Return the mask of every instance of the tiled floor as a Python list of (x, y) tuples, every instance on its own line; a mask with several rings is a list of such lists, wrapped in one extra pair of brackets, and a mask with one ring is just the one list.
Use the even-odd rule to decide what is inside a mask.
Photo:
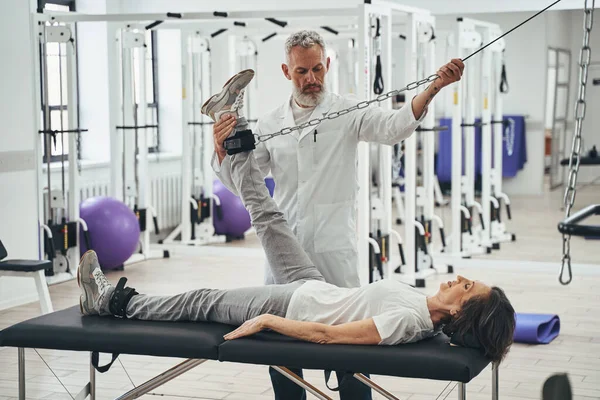
[[(568, 372), (577, 400), (600, 399), (600, 242), (573, 238), (572, 250), (574, 263), (594, 264), (598, 267), (576, 267), (574, 281), (568, 286), (559, 285), (557, 274), (561, 253), (561, 241), (555, 225), (564, 216), (558, 207), (560, 196), (558, 192), (547, 196), (513, 199), (513, 220), (509, 221), (510, 229), (517, 234), (517, 242), (504, 244), (501, 250), (456, 266), (456, 272), (503, 287), (519, 312), (557, 313), (561, 319), (561, 335), (549, 345), (515, 345), (500, 370), (500, 400), (540, 399), (542, 385), (546, 378), (555, 372)], [(138, 291), (156, 294), (171, 294), (200, 287), (233, 287), (262, 284), (262, 252), (255, 237), (250, 236), (245, 241), (227, 245), (200, 248), (173, 255), (169, 260), (154, 260), (128, 266), (125, 272), (108, 273), (109, 280), (115, 282), (124, 274)], [(178, 399), (194, 398), (207, 399), (273, 399), (267, 367), (208, 361), (156, 390), (142, 398)], [(72, 399), (89, 380), (88, 354), (67, 351), (27, 350), (26, 354), (27, 374), (27, 399)], [(98, 399), (116, 398), (137, 385), (183, 360), (122, 355), (106, 374), (97, 374)], [(374, 380), (403, 400), (430, 400), (458, 397), (455, 383), (420, 380), (372, 376)], [(0, 400), (17, 398), (17, 350), (12, 348), (0, 348)], [(76, 305), (78, 295), (76, 283), (72, 281), (49, 287), (54, 306), (56, 310)], [(38, 305), (33, 303), (0, 312), (0, 329), (40, 314)], [(468, 385), (468, 400), (491, 399), (491, 372), (488, 368)], [(583, 190), (577, 197), (578, 208), (600, 200), (600, 187)], [(321, 371), (307, 371), (305, 375), (310, 382), (333, 397), (338, 398), (336, 393), (326, 390)], [(424, 291), (430, 293), (435, 291), (439, 282), (447, 280), (447, 275), (431, 276)], [(449, 212), (438, 210), (447, 219)], [(109, 355), (102, 355), (101, 364)]]

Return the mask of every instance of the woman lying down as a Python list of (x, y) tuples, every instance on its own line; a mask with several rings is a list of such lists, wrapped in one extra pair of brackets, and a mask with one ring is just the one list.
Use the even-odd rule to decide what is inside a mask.
[(470, 336), (492, 361), (502, 361), (512, 343), (515, 320), (513, 307), (501, 289), (458, 276), (457, 280), (441, 284), (438, 292), (430, 298), (408, 285), (388, 278), (359, 288), (342, 288), (326, 283), (318, 269), (312, 264), (271, 197), (260, 172), (254, 154), (250, 151), (231, 155), (232, 175), (241, 198), (249, 212), (253, 225), (265, 251), (276, 284), (223, 290), (206, 288), (170, 296), (152, 296), (138, 293), (132, 288), (124, 286), (126, 279), (122, 278), (116, 287), (111, 285), (101, 271), (96, 254), (92, 251), (85, 252), (78, 269), (78, 283), (81, 289), (80, 304), (82, 315), (105, 315), (132, 319), (166, 321), (209, 321), (240, 326), (223, 337), (227, 340), (248, 336), (267, 329), (301, 340), (324, 344), (395, 345), (414, 342), (433, 336), (442, 331), (450, 335)]

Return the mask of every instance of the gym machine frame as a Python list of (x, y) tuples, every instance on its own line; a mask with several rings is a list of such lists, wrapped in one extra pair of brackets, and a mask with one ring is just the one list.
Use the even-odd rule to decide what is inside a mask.
[[(452, 231), (450, 237), (450, 249), (444, 256), (469, 258), (473, 255), (488, 253), (494, 248), (498, 249), (500, 241), (513, 241), (515, 236), (505, 233), (505, 225), (500, 220), (500, 198), (504, 200), (510, 219), (510, 203), (507, 195), (501, 191), (502, 179), (503, 130), (501, 99), (497, 89), (492, 86), (493, 76), (499, 76), (501, 68), (504, 43), (502, 39), (482, 51), (481, 68), (481, 90), (483, 94), (477, 107), (474, 100), (477, 82), (475, 73), (466, 72), (464, 81), (458, 82), (454, 88), (452, 127), (452, 193), (451, 197), (452, 219)], [(458, 18), (454, 39), (457, 57), (463, 58), (466, 52), (474, 50), (501, 35), (501, 30), (497, 25), (468, 18)], [(481, 203), (475, 201), (475, 126), (482, 126), (482, 186)], [(473, 209), (479, 214), (479, 224), (473, 224)], [(475, 123), (476, 111), (481, 112), (481, 123)], [(492, 165), (492, 133), (494, 133), (494, 159)], [(495, 107), (493, 120), (490, 99)], [(466, 153), (463, 162), (463, 139)], [(461, 169), (464, 161), (464, 175)]]
[[(148, 201), (149, 186), (147, 129), (158, 128), (154, 125), (148, 125), (144, 122), (147, 114), (146, 87), (146, 57), (145, 28), (139, 23), (113, 24), (113, 30), (108, 30), (114, 34), (115, 46), (109, 46), (109, 78), (111, 169), (111, 177), (109, 189), (110, 196), (122, 201), (130, 207), (136, 215), (140, 224), (140, 251), (125, 261), (124, 265), (152, 259), (169, 258), (169, 251), (161, 248), (154, 248), (150, 243), (149, 218), (151, 214), (156, 235), (159, 231), (156, 211)], [(139, 82), (135, 82), (134, 68), (138, 69)]]
[(187, 245), (200, 245), (225, 242), (225, 236), (216, 235), (213, 223), (213, 208), (220, 212), (220, 199), (213, 192), (213, 176), (211, 166), (211, 160), (213, 149), (211, 131), (206, 128), (213, 124), (211, 119), (199, 112), (204, 100), (210, 96), (210, 72), (211, 56), (209, 39), (198, 30), (191, 26), (186, 26), (181, 32), (182, 78), (182, 165), (181, 222), (161, 243), (170, 244), (177, 243)]
[[(38, 210), (40, 233), (38, 237), (39, 258), (43, 260), (45, 255), (54, 262), (52, 271), (46, 271), (46, 280), (49, 285), (75, 279), (74, 270), (78, 264), (80, 251), (79, 234), (81, 229), (90, 247), (87, 224), (80, 217), (79, 210), (80, 194), (78, 184), (79, 176), (77, 135), (88, 130), (79, 128), (77, 87), (75, 77), (76, 67), (74, 23), (65, 23), (61, 24), (50, 21), (34, 21), (33, 28), (35, 38), (32, 49), (36, 62), (34, 63), (35, 103), (45, 108), (43, 120), (37, 107), (33, 117), (37, 124), (38, 130), (35, 137), (38, 191)], [(69, 129), (64, 129), (61, 116), (61, 130), (51, 130), (51, 115), (49, 107), (49, 91), (47, 63), (47, 48), (49, 43), (66, 44), (66, 76), (68, 125)], [(55, 134), (63, 135), (62, 141), (64, 145), (64, 135), (68, 134), (68, 188), (64, 184), (64, 169), (62, 173), (63, 183), (60, 190), (52, 186), (51, 143)], [(59, 262), (56, 256), (61, 252), (67, 267), (66, 272), (55, 273), (55, 263)], [(46, 154), (48, 158), (45, 181), (42, 161), (44, 148), (40, 142), (39, 135), (44, 135)], [(62, 107), (62, 69), (60, 78), (61, 102)], [(66, 189), (69, 193), (67, 201)]]
[[(453, 267), (433, 259), (430, 247), (433, 222), (437, 224), (442, 236), (442, 243), (445, 243), (443, 220), (434, 213), (436, 179), (434, 172), (435, 132), (435, 118), (434, 101), (430, 105), (421, 125), (412, 136), (403, 141), (404, 147), (404, 196), (396, 196), (396, 201), (404, 200), (404, 205), (399, 205), (403, 210), (402, 217), (405, 223), (404, 248), (400, 247), (402, 265), (394, 270), (389, 269), (392, 278), (403, 281), (417, 287), (425, 287), (427, 277), (438, 273), (453, 273)], [(405, 39), (405, 58), (408, 62), (404, 81), (409, 82), (424, 78), (436, 72), (434, 40), (435, 18), (427, 13), (414, 13), (409, 15), (404, 35)], [(423, 157), (422, 186), (417, 186), (417, 155), (416, 146), (420, 133), (423, 138)], [(418, 89), (419, 93), (425, 89)], [(403, 268), (407, 264), (411, 267)]]

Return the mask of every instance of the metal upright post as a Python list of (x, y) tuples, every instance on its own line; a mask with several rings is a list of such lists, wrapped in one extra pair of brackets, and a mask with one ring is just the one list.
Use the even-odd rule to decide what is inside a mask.
[(90, 400), (95, 400), (96, 398), (96, 379), (95, 368), (91, 362), (91, 358), (93, 353), (90, 352), (90, 377), (89, 390)]
[[(78, 138), (81, 133), (71, 133), (67, 135), (69, 139), (68, 144), (69, 151), (68, 158), (69, 165), (68, 208), (69, 221), (74, 222), (79, 220), (79, 206), (80, 202), (79, 179), (79, 170), (78, 166), (79, 160)], [(70, 130), (79, 128), (78, 113), (78, 95), (76, 78), (77, 68), (75, 53), (75, 42), (67, 42), (66, 47), (67, 75), (67, 94), (68, 104), (67, 106)], [(80, 248), (79, 240), (75, 240), (75, 245), (67, 256), (71, 265), (77, 265), (79, 260)], [(75, 31), (75, 22), (68, 25), (72, 36)]]
[[(359, 142), (357, 152), (358, 162), (357, 166), (358, 194), (358, 216), (357, 220), (358, 250), (358, 273), (361, 285), (369, 284), (369, 272), (367, 267), (369, 264), (369, 239), (368, 235), (370, 227), (370, 203), (369, 182), (370, 160), (369, 143)], [(357, 97), (361, 100), (368, 100), (370, 91), (370, 46), (369, 27), (370, 23), (369, 14), (369, 4), (360, 4), (358, 8), (359, 18), (357, 38), (358, 38), (359, 60), (362, 58), (362, 67), (359, 63), (359, 69), (365, 72), (359, 74), (359, 88), (357, 92)]]
[[(490, 49), (484, 49), (482, 56), (482, 66), (481, 70), (482, 90), (483, 95), (481, 100), (482, 112), (481, 118), (482, 126), (481, 150), (482, 176), (482, 207), (483, 211), (482, 246), (487, 247), (491, 247), (491, 188), (492, 182), (491, 178), (492, 166), (492, 114), (489, 102), (492, 96), (492, 55)], [(490, 28), (486, 26), (483, 36), (483, 42), (488, 43), (492, 40)]]
[[(145, 257), (150, 256), (150, 229), (148, 229), (148, 224), (150, 211), (148, 206), (150, 203), (147, 196), (149, 184), (148, 159), (148, 136), (149, 128), (142, 128), (137, 130), (138, 134), (137, 141), (138, 154), (136, 160), (134, 151), (134, 160), (137, 167), (137, 195), (138, 199), (137, 203), (139, 210), (146, 210), (144, 225), (146, 228), (140, 240), (142, 241), (142, 250)], [(143, 41), (132, 51), (137, 51), (138, 82), (137, 101), (137, 126), (148, 126), (147, 118), (148, 102), (146, 98), (146, 56), (147, 48), (145, 45), (145, 37), (142, 32), (139, 39)]]
[[(379, 145), (380, 149), (379, 169), (380, 179), (380, 193), (383, 206), (383, 217), (381, 227), (381, 234), (386, 240), (382, 241), (381, 256), (384, 257), (386, 253), (391, 254), (390, 247), (390, 236), (392, 228), (392, 158), (392, 146), (386, 145)], [(382, 22), (381, 31), (383, 32), (381, 40), (381, 58), (384, 74), (383, 78), (385, 82), (392, 82), (392, 14), (390, 13), (382, 17)], [(395, 268), (390, 267), (389, 259), (384, 258), (383, 265), (384, 277), (389, 277)], [(383, 109), (392, 109), (391, 98), (380, 104)]]
[(460, 382), (458, 386), (458, 399), (461, 400), (466, 400), (466, 384), (461, 382)]
[[(404, 142), (404, 167), (405, 219), (404, 250), (407, 265), (406, 274), (409, 283), (413, 285), (417, 285), (417, 273), (415, 229), (416, 211), (416, 134), (411, 134)], [(406, 71), (405, 72), (405, 82), (412, 82), (416, 80), (417, 76), (416, 65), (417, 27), (418, 21), (413, 14), (408, 14), (406, 25), (405, 56)]]
[[(462, 127), (463, 112), (462, 114), (463, 79), (454, 85), (454, 91), (452, 121), (452, 162), (451, 173), (452, 177), (451, 200), (452, 217), (451, 232), (451, 254), (454, 256), (460, 256), (462, 252), (462, 221), (461, 223), (462, 210), (461, 206), (462, 200), (462, 179), (463, 175), (462, 170), (462, 144), (463, 140)], [(456, 49), (456, 57), (462, 58), (462, 23), (458, 21), (455, 33)]]
[(192, 159), (191, 132), (195, 129), (188, 124), (190, 121), (190, 103), (193, 96), (193, 87), (191, 81), (193, 65), (191, 58), (190, 34), (187, 30), (181, 29), (181, 55), (182, 65), (181, 70), (182, 92), (182, 175), (181, 220), (181, 242), (184, 244), (191, 239), (191, 211), (190, 206), (192, 183)]
[(25, 371), (25, 348), (18, 348), (18, 370), (19, 392), (19, 400), (26, 400), (26, 394)]

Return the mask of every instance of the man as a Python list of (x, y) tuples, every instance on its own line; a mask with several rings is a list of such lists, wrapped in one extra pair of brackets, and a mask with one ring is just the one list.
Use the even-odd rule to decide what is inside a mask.
[[(357, 162), (357, 144), (362, 141), (393, 145), (409, 137), (423, 120), (429, 103), (442, 88), (460, 79), (464, 68), (463, 61), (456, 59), (440, 68), (437, 73), (439, 77), (425, 90), (399, 110), (384, 110), (375, 106), (364, 108), (298, 131), (258, 143), (254, 153), (263, 175), (272, 174), (275, 184), (274, 199), (304, 249), (327, 282), (342, 287), (360, 287), (358, 269), (368, 266), (358, 266), (356, 226)], [(300, 31), (291, 35), (285, 43), (286, 61), (281, 67), (285, 77), (293, 83), (291, 96), (288, 101), (259, 119), (254, 130), (255, 135), (267, 135), (355, 105), (356, 101), (327, 91), (326, 76), (330, 63), (324, 39), (315, 31)], [(241, 72), (226, 83), (221, 93), (212, 97), (202, 106), (202, 112), (212, 117), (215, 122), (213, 129), (215, 148), (212, 166), (218, 177), (234, 194), (238, 194), (233, 183), (229, 158), (223, 146), (224, 140), (235, 131), (248, 129), (248, 125), (240, 110), (244, 89), (255, 73), (250, 70)], [(276, 399), (305, 399), (305, 391), (274, 370), (270, 370)], [(349, 379), (340, 389), (341, 399), (371, 399), (370, 389), (354, 379)], [(269, 267), (265, 271), (265, 284), (274, 284)], [(302, 377), (302, 370), (292, 371)], [(338, 381), (344, 376), (338, 372)]]

